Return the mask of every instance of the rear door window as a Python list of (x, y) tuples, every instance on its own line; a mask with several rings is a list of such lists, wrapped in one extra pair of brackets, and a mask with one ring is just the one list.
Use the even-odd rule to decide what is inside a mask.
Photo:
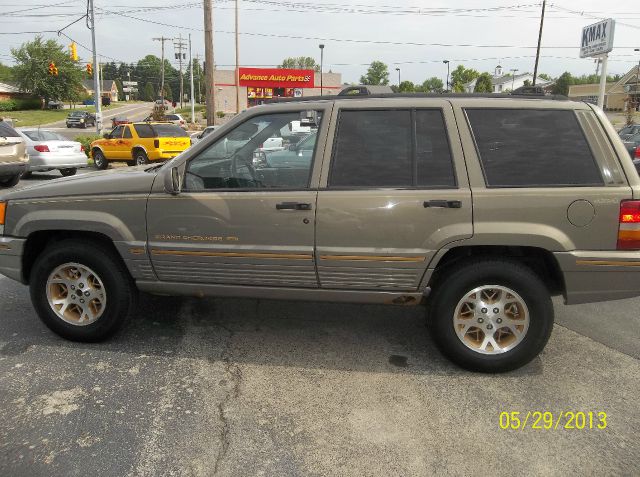
[(442, 111), (438, 109), (406, 109), (390, 110), (344, 110), (340, 112), (329, 181), (329, 187), (386, 188), (447, 188), (456, 186), (452, 157)]
[(154, 132), (151, 126), (147, 124), (136, 124), (133, 126), (139, 138), (153, 138), (154, 136)]
[(549, 187), (572, 186), (596, 186), (603, 185), (603, 180), (589, 145), (573, 111), (569, 110), (498, 109), (467, 109), (466, 113), (472, 130), (487, 187)]
[(129, 126), (125, 126), (123, 136), (123, 138), (132, 138), (132, 134)]

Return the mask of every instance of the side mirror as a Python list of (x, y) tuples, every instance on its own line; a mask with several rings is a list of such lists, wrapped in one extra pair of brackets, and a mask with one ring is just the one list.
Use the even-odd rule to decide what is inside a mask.
[(110, 133), (105, 133), (103, 136), (104, 139), (111, 139), (111, 137)]
[(179, 172), (178, 167), (173, 167), (165, 172), (164, 179), (164, 187), (166, 192), (172, 195), (179, 195), (181, 188), (181, 177)]

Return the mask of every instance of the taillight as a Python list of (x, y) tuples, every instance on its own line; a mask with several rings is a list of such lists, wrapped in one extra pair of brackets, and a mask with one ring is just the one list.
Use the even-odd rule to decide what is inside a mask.
[(636, 158), (640, 159), (640, 146), (637, 146), (635, 150), (635, 158)]
[(50, 152), (50, 151), (47, 145), (38, 145), (34, 146), (34, 148), (36, 151), (43, 152)]
[(159, 139), (155, 139), (154, 142), (154, 148), (158, 149), (159, 147)]
[(636, 250), (640, 249), (640, 201), (636, 200), (625, 200), (620, 203), (619, 226), (617, 249), (622, 250)]
[(81, 145), (80, 148), (80, 152), (84, 152), (85, 150), (83, 145)]

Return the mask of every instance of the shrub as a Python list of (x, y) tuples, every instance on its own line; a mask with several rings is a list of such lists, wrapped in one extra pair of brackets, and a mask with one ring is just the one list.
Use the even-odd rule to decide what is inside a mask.
[(225, 116), (225, 112), (223, 111), (217, 111), (216, 114), (217, 117), (220, 118), (224, 118)]
[(97, 135), (85, 136), (84, 134), (83, 136), (79, 136), (74, 139), (76, 142), (80, 142), (82, 145), (84, 149), (85, 154), (89, 157), (90, 149), (90, 143), (98, 139), (101, 139), (101, 136)]
[(12, 99), (4, 100), (0, 101), (0, 111), (9, 111), (26, 110), (41, 109), (41, 101), (37, 98), (16, 98)]

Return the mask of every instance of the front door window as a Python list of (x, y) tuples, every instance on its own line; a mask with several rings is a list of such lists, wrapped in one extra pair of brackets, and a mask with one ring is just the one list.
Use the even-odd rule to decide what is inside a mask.
[(322, 116), (317, 112), (307, 115), (314, 118), (302, 123), (300, 111), (257, 116), (246, 121), (219, 139), (200, 154), (189, 162), (186, 170), (185, 190), (193, 192), (210, 190), (251, 189), (265, 190), (274, 189), (306, 189), (309, 185), (315, 140)]

